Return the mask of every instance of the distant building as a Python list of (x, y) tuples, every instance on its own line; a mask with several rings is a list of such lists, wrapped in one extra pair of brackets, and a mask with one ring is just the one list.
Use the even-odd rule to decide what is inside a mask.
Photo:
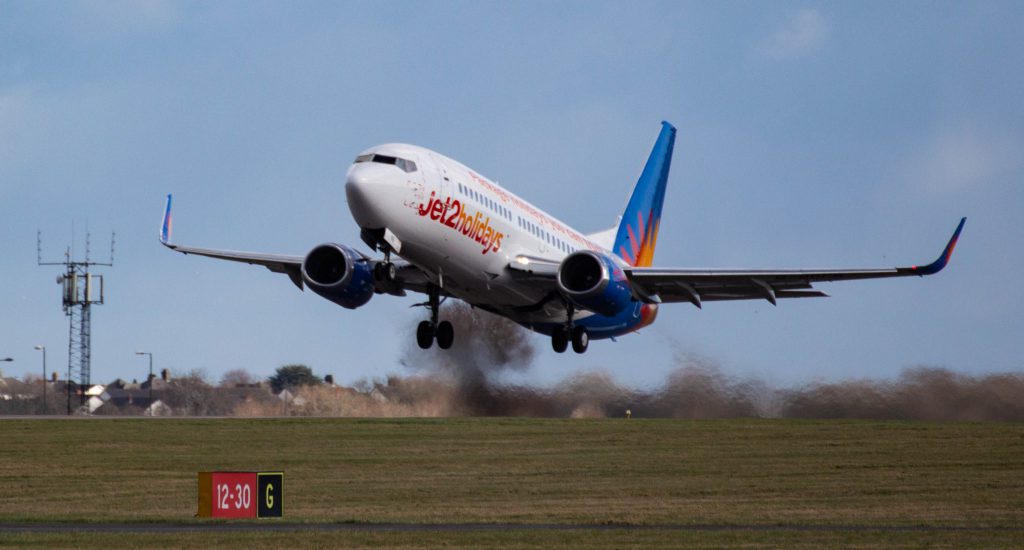
[(112, 403), (116, 406), (121, 407), (128, 405), (132, 405), (148, 407), (150, 403), (150, 391), (141, 389), (127, 389), (107, 388), (100, 397), (104, 403)]
[(34, 389), (31, 384), (26, 383), (14, 378), (3, 377), (0, 372), (0, 400), (10, 401), (11, 400), (23, 400), (32, 399), (35, 395)]

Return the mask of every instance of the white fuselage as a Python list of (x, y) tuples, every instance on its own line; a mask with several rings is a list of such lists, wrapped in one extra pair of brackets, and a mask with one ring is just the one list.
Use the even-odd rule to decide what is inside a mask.
[(524, 308), (542, 304), (551, 290), (515, 277), (505, 268), (519, 255), (559, 262), (571, 252), (584, 249), (607, 252), (579, 232), (493, 182), (456, 161), (424, 148), (405, 144), (385, 144), (364, 151), (349, 168), (346, 180), (346, 193), (351, 214), (359, 226), (365, 229), (388, 229), (400, 242), (399, 256), (421, 269), (447, 292), (471, 304), (490, 306), (520, 322), (547, 321), (564, 315), (564, 309), (555, 304), (531, 314), (514, 313), (512, 308)]

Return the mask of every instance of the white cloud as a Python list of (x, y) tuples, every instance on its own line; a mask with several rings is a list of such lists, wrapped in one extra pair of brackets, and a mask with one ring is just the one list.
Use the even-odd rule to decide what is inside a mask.
[(823, 47), (829, 36), (829, 27), (827, 19), (816, 10), (806, 9), (798, 12), (789, 18), (782, 27), (777, 30), (760, 45), (759, 52), (766, 57), (776, 60), (788, 60), (803, 57), (818, 51)]
[(912, 183), (931, 192), (953, 192), (985, 185), (1009, 171), (1019, 166), (1024, 155), (1024, 147), (1020, 142), (1004, 136), (988, 135), (969, 129), (960, 129), (955, 131), (945, 131), (935, 136), (909, 164), (908, 177)]

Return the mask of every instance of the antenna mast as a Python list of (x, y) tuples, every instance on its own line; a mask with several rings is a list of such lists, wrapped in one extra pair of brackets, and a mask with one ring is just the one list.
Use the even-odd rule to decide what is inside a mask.
[(115, 234), (111, 232), (111, 248), (110, 257), (107, 262), (95, 262), (90, 259), (91, 234), (87, 233), (85, 239), (86, 249), (84, 262), (73, 259), (72, 246), (66, 248), (63, 261), (45, 262), (42, 258), (41, 230), (37, 234), (37, 265), (42, 266), (56, 265), (64, 267), (64, 272), (57, 277), (57, 284), (62, 287), (62, 304), (65, 315), (69, 318), (69, 335), (67, 387), (68, 414), (72, 413), (71, 400), (72, 385), (77, 376), (80, 405), (85, 405), (85, 390), (90, 386), (91, 366), (91, 305), (103, 305), (104, 295), (104, 284), (103, 275), (92, 274), (93, 267), (113, 267)]

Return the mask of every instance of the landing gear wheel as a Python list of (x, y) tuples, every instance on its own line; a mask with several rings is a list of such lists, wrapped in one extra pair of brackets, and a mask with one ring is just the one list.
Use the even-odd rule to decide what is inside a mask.
[(584, 353), (587, 349), (589, 342), (589, 335), (585, 328), (581, 326), (577, 326), (572, 329), (572, 346), (574, 351), (579, 354)]
[(569, 342), (569, 333), (566, 328), (558, 327), (552, 333), (552, 348), (557, 353), (562, 353), (567, 350)]
[(381, 262), (374, 265), (373, 273), (375, 281), (382, 282), (393, 283), (397, 278), (397, 271), (396, 267), (393, 263), (384, 261), (386, 262)]
[(417, 328), (416, 335), (417, 343), (421, 349), (427, 349), (431, 347), (433, 343), (435, 335), (435, 326), (429, 321), (425, 320), (420, 322)]
[(447, 350), (452, 346), (454, 339), (454, 330), (452, 324), (448, 321), (442, 321), (437, 325), (436, 337), (439, 348)]

